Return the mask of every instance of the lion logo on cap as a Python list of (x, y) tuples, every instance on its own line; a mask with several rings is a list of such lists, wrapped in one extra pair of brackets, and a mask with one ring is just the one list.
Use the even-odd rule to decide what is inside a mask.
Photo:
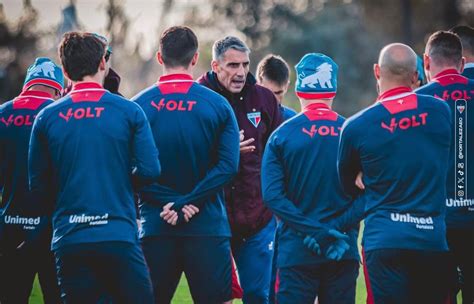
[(331, 82), (333, 69), (331, 64), (324, 62), (316, 68), (316, 72), (308, 76), (305, 75), (304, 72), (298, 75), (298, 77), (301, 81), (301, 86), (302, 88), (307, 86), (311, 88), (316, 89), (315, 85), (319, 84), (320, 87), (324, 89), (328, 88), (332, 89), (333, 87)]
[(48, 62), (44, 62), (39, 65), (36, 66), (32, 69), (31, 74), (33, 76), (40, 76), (39, 73), (43, 73), (43, 76), (51, 78), (56, 79), (54, 72), (55, 71), (55, 67), (54, 63), (47, 61)]

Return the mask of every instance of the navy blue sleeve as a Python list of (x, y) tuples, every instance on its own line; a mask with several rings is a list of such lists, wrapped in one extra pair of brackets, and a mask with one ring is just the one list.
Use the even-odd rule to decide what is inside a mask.
[(51, 157), (49, 153), (48, 145), (44, 127), (44, 113), (42, 110), (35, 119), (31, 133), (28, 154), (28, 174), (30, 191), (35, 194), (35, 196), (40, 198), (39, 201), (53, 203), (54, 201), (46, 198), (54, 191), (51, 189), (52, 181), (52, 174)]
[(136, 111), (134, 117), (134, 127), (133, 150), (134, 167), (133, 170), (133, 178), (139, 181), (135, 182), (142, 185), (149, 184), (157, 180), (161, 172), (160, 164), (158, 158), (158, 151), (154, 141), (150, 125), (142, 109), (138, 106), (136, 106)]
[(235, 116), (231, 108), (226, 103), (227, 118), (224, 124), (222, 132), (219, 139), (219, 144), (217, 153), (218, 157), (218, 161), (196, 185), (191, 192), (177, 200), (173, 209), (182, 207), (186, 204), (191, 203), (199, 207), (203, 205), (206, 200), (201, 200), (209, 195), (221, 190), (225, 184), (226, 184), (237, 174), (240, 154), (239, 151), (239, 130)]
[(351, 134), (351, 128), (350, 124), (346, 121), (342, 128), (338, 152), (338, 159), (337, 163), (339, 180), (340, 180), (343, 190), (354, 199), (357, 197), (360, 191), (355, 184), (355, 181), (358, 173), (362, 170), (358, 151), (356, 146), (353, 141), (354, 137)]
[(276, 141), (278, 137), (274, 133), (267, 144), (263, 157), (261, 178), (262, 184), (262, 192), (264, 203), (286, 224), (292, 229), (305, 235), (313, 235), (323, 229), (325, 229), (320, 222), (313, 220), (305, 215), (297, 208), (293, 202), (288, 199), (285, 190), (285, 183), (284, 170)]

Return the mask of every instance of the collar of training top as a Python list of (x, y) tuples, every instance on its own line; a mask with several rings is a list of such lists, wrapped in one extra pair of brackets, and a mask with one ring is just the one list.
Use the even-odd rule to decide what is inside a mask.
[(50, 94), (46, 92), (35, 90), (24, 90), (26, 91), (22, 91), (18, 97), (31, 97), (48, 99), (52, 99), (53, 96)]
[(307, 105), (306, 105), (303, 110), (303, 111), (318, 110), (331, 110), (329, 106), (327, 104), (323, 103), (312, 103)]
[(460, 74), (456, 69), (447, 69), (437, 74), (432, 81), (435, 82), (439, 83), (440, 85), (445, 86), (452, 84), (458, 83), (467, 84), (469, 80), (465, 77)]
[(187, 81), (185, 82), (194, 81), (192, 76), (188, 74), (167, 74), (169, 75), (164, 75), (159, 78), (158, 83), (175, 82), (181, 82), (185, 81)]
[(386, 91), (377, 98), (377, 101), (381, 101), (389, 97), (395, 96), (406, 93), (411, 93), (414, 91), (409, 87), (401, 86), (403, 87), (397, 87)]
[(84, 90), (95, 89), (99, 89), (104, 90), (103, 86), (101, 84), (94, 82), (78, 82), (80, 83), (75, 83), (72, 88), (71, 92), (75, 91)]

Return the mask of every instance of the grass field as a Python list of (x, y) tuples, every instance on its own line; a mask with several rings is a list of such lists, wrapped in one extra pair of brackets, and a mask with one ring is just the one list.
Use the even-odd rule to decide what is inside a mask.
[[(193, 304), (188, 288), (187, 281), (183, 275), (179, 284), (176, 292), (172, 302), (174, 304)], [(366, 290), (363, 271), (362, 265), (359, 271), (359, 275), (357, 280), (356, 299), (356, 304), (361, 304), (366, 303)], [(30, 298), (30, 304), (43, 304), (42, 298), (41, 291), (37, 280), (36, 280), (32, 294)], [(462, 303), (460, 294), (458, 296), (458, 303)], [(359, 247), (360, 245), (362, 231), (359, 235)], [(234, 301), (234, 304), (241, 304), (241, 301)], [(425, 304), (424, 302), (419, 304)]]

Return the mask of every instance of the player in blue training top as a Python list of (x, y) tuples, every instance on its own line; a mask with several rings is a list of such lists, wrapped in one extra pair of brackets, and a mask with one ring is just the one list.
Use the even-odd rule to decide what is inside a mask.
[[(416, 55), (411, 48), (403, 44), (395, 43), (382, 48), (378, 63), (374, 67), (374, 73), (377, 80), (379, 95), (376, 103), (347, 120), (342, 129), (338, 160), (339, 175), (345, 191), (354, 197), (360, 195), (347, 214), (354, 210), (348, 221), (338, 219), (336, 228), (343, 229), (352, 222), (357, 222), (365, 215), (365, 224), (363, 240), (368, 298), (376, 303), (444, 303), (448, 296), (447, 279), (447, 250), (445, 217), (446, 211), (444, 202), (446, 195), (445, 186), (451, 138), (451, 119), (449, 107), (439, 99), (413, 93), (410, 87), (417, 81)], [(363, 172), (363, 192), (355, 185), (354, 181), (359, 172)]]
[(28, 303), (36, 273), (42, 289), (43, 299), (46, 304), (60, 302), (60, 294), (56, 276), (54, 257), (50, 249), (51, 235), (51, 218), (44, 215), (39, 197), (30, 192), (28, 188), (28, 149), (31, 131), (35, 117), (44, 108), (60, 97), (64, 86), (64, 78), (61, 68), (48, 58), (37, 58), (34, 63), (28, 69), (22, 92), (18, 97), (0, 106), (0, 189), (3, 189), (0, 210), (0, 302), (5, 304), (12, 303)]
[(440, 31), (433, 34), (428, 40), (425, 51), (425, 68), (430, 82), (425, 86), (419, 89), (416, 93), (431, 95), (445, 100), (451, 109), (453, 125), (452, 134), (452, 149), (448, 169), (448, 178), (446, 182), (447, 192), (446, 204), (447, 208), (446, 222), (447, 226), (447, 239), (451, 254), (453, 279), (453, 303), (458, 289), (456, 273), (459, 266), (462, 276), (462, 286), (463, 303), (474, 303), (474, 166), (471, 159), (474, 148), (474, 106), (470, 104), (474, 101), (474, 80), (466, 78), (460, 74), (463, 67), (462, 47), (459, 38), (453, 33)]
[(164, 73), (157, 82), (132, 99), (143, 108), (150, 122), (156, 144), (159, 149), (163, 170), (158, 182), (140, 191), (141, 236), (143, 249), (150, 270), (157, 303), (170, 303), (183, 271), (187, 278), (194, 303), (222, 303), (231, 299), (231, 270), (230, 229), (225, 209), (223, 187), (237, 174), (239, 159), (239, 132), (235, 116), (228, 102), (221, 96), (207, 88), (194, 82), (191, 74), (198, 60), (198, 39), (189, 27), (171, 27), (164, 31), (160, 38), (160, 49), (157, 54), (158, 62), (163, 65)]
[(52, 248), (54, 252), (62, 298), (65, 303), (96, 303), (105, 296), (115, 303), (153, 303), (152, 287), (148, 269), (138, 239), (138, 232), (132, 185), (144, 185), (157, 179), (160, 172), (158, 155), (149, 124), (141, 108), (136, 104), (101, 88), (106, 68), (104, 43), (90, 33), (70, 32), (65, 34), (59, 48), (59, 52), (65, 75), (73, 82), (72, 90), (68, 95), (42, 110), (36, 118), (32, 131), (29, 153), (29, 179), (31, 189), (45, 197), (40, 208), (53, 209), (53, 231)]
[[(270, 54), (262, 59), (258, 64), (256, 73), (257, 79), (257, 83), (273, 92), (279, 104), (281, 115), (284, 122), (297, 114), (294, 110), (284, 105), (283, 100), (288, 90), (290, 82), (290, 72), (289, 67), (285, 60), (281, 56)], [(277, 228), (275, 238), (273, 245), (273, 255), (270, 287), (269, 296), (269, 304), (275, 303), (276, 274), (277, 270), (276, 261), (277, 251), (278, 253), (277, 235), (282, 226), (277, 223)]]
[[(311, 53), (304, 56), (296, 66), (297, 77), (296, 90), (303, 112), (280, 126), (271, 136), (264, 153), (262, 169), (262, 186), (264, 202), (281, 220), (281, 228), (277, 240), (279, 248), (277, 259), (279, 285), (277, 292), (277, 303), (314, 303), (316, 296), (320, 303), (355, 303), (355, 290), (358, 273), (357, 228), (353, 228), (347, 235), (334, 234), (349, 243), (337, 257), (326, 251), (327, 245), (335, 240), (320, 223), (328, 222), (349, 206), (351, 199), (343, 191), (338, 180), (336, 164), (340, 130), (345, 119), (330, 109), (337, 90), (337, 65), (332, 59), (322, 54)], [(323, 255), (315, 254), (305, 243), (305, 236), (312, 236), (323, 249)], [(337, 262), (331, 260), (343, 258)]]
[(464, 68), (462, 72), (462, 75), (470, 79), (474, 79), (474, 28), (466, 25), (458, 25), (449, 30), (458, 35), (461, 41), (462, 45), (462, 53), (465, 60)]
[(290, 72), (288, 65), (282, 57), (273, 54), (269, 54), (262, 59), (258, 64), (256, 73), (257, 77), (257, 83), (273, 92), (279, 104), (281, 115), (284, 121), (296, 115), (296, 111), (288, 107), (283, 104), (283, 99), (288, 90), (290, 82), (289, 78)]

